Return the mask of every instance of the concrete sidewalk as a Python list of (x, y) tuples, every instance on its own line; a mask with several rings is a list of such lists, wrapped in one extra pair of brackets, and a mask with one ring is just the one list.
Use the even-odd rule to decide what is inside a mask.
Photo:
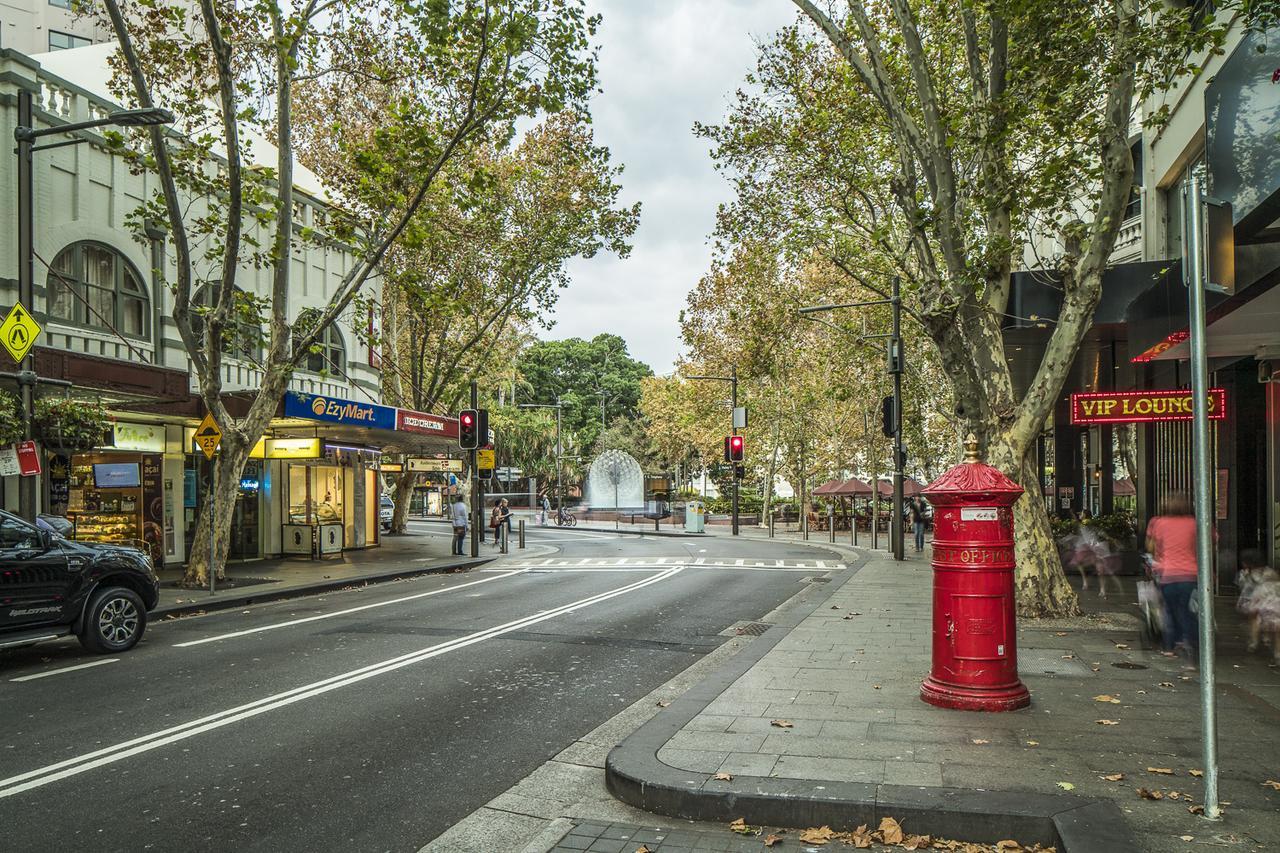
[[(662, 711), (610, 753), (607, 769), (609, 788), (625, 802), (666, 815), (721, 822), (744, 816), (749, 823), (848, 829), (892, 815), (909, 831), (990, 843), (1006, 838), (1057, 845), (1060, 850), (1190, 850), (1203, 843), (1247, 849), (1280, 843), (1280, 793), (1262, 783), (1280, 778), (1280, 673), (1261, 655), (1245, 656), (1228, 602), (1220, 603), (1219, 698), (1221, 797), (1229, 803), (1222, 823), (1209, 823), (1190, 811), (1200, 800), (1199, 700), (1195, 670), (1139, 646), (1132, 583), (1105, 603), (1085, 593), (1086, 618), (1021, 624), (1019, 631), (1020, 671), (1034, 698), (1030, 709), (1002, 715), (936, 709), (919, 700), (918, 687), (930, 664), (930, 569), (923, 555), (899, 564), (876, 553), (798, 624), (773, 628), (714, 676)], [(1139, 788), (1162, 795), (1145, 800)]]
[(227, 581), (218, 581), (213, 595), (206, 589), (188, 589), (177, 586), (185, 571), (180, 567), (157, 571), (161, 581), (160, 600), (151, 617), (156, 618), (223, 609), (429, 573), (463, 570), (488, 563), (493, 556), (484, 553), (479, 559), (454, 557), (441, 554), (449, 544), (449, 536), (406, 534), (394, 536), (384, 535), (380, 547), (346, 552), (331, 559), (317, 560), (301, 557), (232, 562), (226, 567)]

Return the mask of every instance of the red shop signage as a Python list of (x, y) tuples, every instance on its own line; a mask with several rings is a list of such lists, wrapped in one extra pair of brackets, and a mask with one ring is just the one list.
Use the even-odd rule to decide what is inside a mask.
[[(1071, 394), (1071, 423), (1078, 425), (1128, 423), (1162, 421), (1187, 421), (1193, 418), (1193, 403), (1191, 391), (1186, 389), (1171, 390), (1083, 393)], [(1209, 417), (1212, 421), (1225, 418), (1225, 389), (1215, 388), (1208, 391)]]
[(456, 438), (458, 434), (458, 428), (456, 419), (450, 418), (404, 409), (397, 409), (396, 424), (396, 429), (400, 431), (451, 438)]

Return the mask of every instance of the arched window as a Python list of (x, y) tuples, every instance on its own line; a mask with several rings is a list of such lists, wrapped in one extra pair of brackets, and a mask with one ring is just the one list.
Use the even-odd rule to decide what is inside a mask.
[[(263, 333), (261, 320), (255, 322), (249, 318), (258, 316), (261, 308), (247, 292), (237, 287), (234, 292), (236, 307), (232, 314), (237, 320), (232, 329), (225, 333), (223, 354), (254, 363), (261, 363), (263, 356)], [(204, 314), (212, 307), (213, 289), (208, 285), (198, 288), (191, 301), (194, 309), (191, 313), (192, 330), (198, 340), (202, 339)]]
[[(300, 369), (317, 373), (342, 374), (346, 371), (345, 354), (345, 344), (335, 323), (330, 323), (321, 333), (309, 352), (302, 356), (298, 365)], [(293, 325), (293, 335), (295, 351), (301, 339), (314, 325), (321, 314), (318, 310), (311, 308), (301, 312)]]
[(141, 278), (128, 260), (114, 249), (103, 244), (91, 242), (79, 242), (66, 247), (55, 258), (46, 280), (46, 311), (50, 319), (80, 326), (116, 331), (127, 336), (143, 339), (150, 337), (149, 299)]

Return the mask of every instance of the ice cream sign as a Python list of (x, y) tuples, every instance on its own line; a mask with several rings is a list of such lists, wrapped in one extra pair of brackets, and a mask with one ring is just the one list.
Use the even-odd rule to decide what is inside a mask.
[[(1108, 424), (1162, 421), (1185, 421), (1193, 418), (1193, 399), (1190, 389), (1118, 392), (1076, 393), (1071, 395), (1071, 423), (1077, 425)], [(1208, 391), (1208, 415), (1210, 419), (1219, 420), (1225, 417), (1225, 389), (1215, 388)]]

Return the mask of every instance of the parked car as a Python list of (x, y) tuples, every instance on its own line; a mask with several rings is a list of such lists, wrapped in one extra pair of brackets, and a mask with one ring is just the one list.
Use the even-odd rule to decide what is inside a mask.
[(148, 556), (133, 547), (67, 540), (0, 510), (0, 649), (25, 645), (74, 634), (85, 648), (96, 653), (117, 654), (133, 648), (145, 633), (148, 613), (158, 604), (159, 584)]
[(385, 531), (390, 532), (392, 528), (394, 513), (394, 500), (388, 495), (382, 494), (380, 504), (380, 522), (382, 527)]
[(73, 537), (74, 525), (67, 517), (48, 514), (38, 514), (36, 521), (36, 526), (54, 533), (58, 537), (69, 539)]

